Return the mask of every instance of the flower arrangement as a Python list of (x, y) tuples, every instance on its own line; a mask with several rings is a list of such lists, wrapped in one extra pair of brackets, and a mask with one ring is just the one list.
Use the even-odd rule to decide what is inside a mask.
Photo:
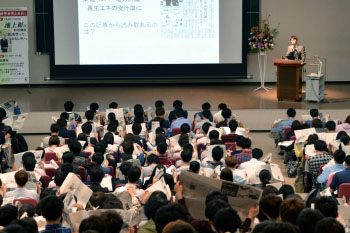
[(268, 18), (260, 21), (258, 26), (255, 26), (251, 28), (249, 38), (249, 45), (250, 51), (258, 51), (260, 52), (268, 50), (273, 50), (275, 45), (274, 40), (278, 34), (278, 32), (277, 28), (272, 29), (270, 28)]

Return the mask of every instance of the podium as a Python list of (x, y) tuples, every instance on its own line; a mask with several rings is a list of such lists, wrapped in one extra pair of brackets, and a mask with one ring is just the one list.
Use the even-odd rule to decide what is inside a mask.
[(299, 60), (293, 60), (277, 59), (274, 61), (274, 65), (277, 66), (277, 97), (279, 102), (285, 99), (300, 101), (302, 98), (302, 68), (304, 64)]

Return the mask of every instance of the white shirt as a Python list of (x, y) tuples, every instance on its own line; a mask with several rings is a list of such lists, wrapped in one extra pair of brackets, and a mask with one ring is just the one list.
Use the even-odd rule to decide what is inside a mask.
[(215, 113), (213, 117), (214, 123), (218, 123), (222, 121), (224, 121), (224, 119), (221, 114), (222, 111), (220, 110), (219, 112)]
[(115, 193), (118, 194), (122, 192), (127, 191), (128, 188), (132, 188), (133, 191), (136, 197), (137, 196), (141, 202), (142, 199), (143, 197), (144, 190), (140, 189), (137, 188), (135, 184), (132, 184), (128, 183), (124, 186), (120, 187), (115, 190)]
[(245, 169), (246, 170), (253, 167), (261, 166), (266, 165), (266, 163), (258, 160), (255, 158), (253, 158), (249, 161), (245, 162), (241, 164), (240, 163), (239, 169), (243, 169), (241, 170)]
[(35, 199), (38, 203), (39, 199), (39, 196), (36, 191), (27, 189), (25, 188), (18, 188), (13, 191), (10, 191), (6, 193), (5, 198), (14, 197), (15, 199), (30, 198)]

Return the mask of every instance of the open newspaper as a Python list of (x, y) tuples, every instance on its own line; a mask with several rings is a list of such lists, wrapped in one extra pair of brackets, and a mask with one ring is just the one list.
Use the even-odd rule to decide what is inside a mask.
[(314, 145), (315, 144), (309, 144), (311, 145), (306, 145), (305, 148), (305, 155), (307, 155), (311, 157), (316, 155), (316, 151)]
[(332, 142), (336, 141), (337, 133), (317, 133), (317, 134), (319, 138), (319, 140), (322, 140), (326, 142), (328, 144), (326, 145), (330, 145)]
[(109, 188), (108, 189), (110, 192), (113, 191), (112, 182), (112, 176), (106, 175), (102, 180), (101, 184), (100, 185), (105, 188)]
[(308, 136), (312, 134), (316, 134), (316, 132), (315, 128), (307, 128), (309, 129), (296, 130), (294, 131), (296, 138), (299, 142), (303, 142), (307, 140)]
[(114, 113), (116, 118), (117, 121), (118, 119), (119, 125), (120, 125), (124, 126), (125, 124), (125, 120), (124, 115), (123, 108), (119, 108), (117, 109), (106, 109), (106, 118), (108, 118), (108, 114), (110, 113)]
[(209, 129), (207, 134), (209, 135), (211, 131), (215, 130), (219, 132), (219, 139), (221, 139), (221, 136), (224, 135), (223, 130), (222, 128), (218, 128), (214, 127), (211, 126)]
[(73, 173), (69, 173), (65, 180), (64, 181), (60, 189), (61, 194), (62, 193), (71, 192), (77, 199), (77, 203), (82, 205), (85, 208), (93, 192), (90, 188), (86, 185)]
[(28, 114), (29, 113), (22, 113), (24, 114), (16, 115), (11, 115), (7, 117), (7, 118), (3, 120), (3, 123), (6, 125), (11, 126), (11, 127), (13, 131), (17, 131), (21, 129), (23, 126), (25, 120)]
[(164, 179), (164, 177), (163, 177), (155, 183), (150, 187), (145, 191), (149, 191), (149, 193), (153, 193), (155, 191), (161, 191), (166, 194), (168, 200), (170, 200), (171, 196), (171, 192), (169, 187), (166, 183)]
[(246, 173), (248, 177), (250, 185), (251, 184), (261, 184), (261, 182), (259, 178), (259, 173), (263, 170), (265, 169), (271, 172), (271, 183), (284, 182), (284, 178), (280, 168), (279, 165), (272, 163), (271, 163), (267, 165), (262, 165), (253, 167), (249, 167), (251, 168), (245, 170)]
[(7, 189), (9, 190), (17, 188), (17, 185), (15, 181), (15, 173), (18, 171), (14, 171), (12, 172), (11, 172), (0, 174), (0, 178), (3, 184), (6, 184)]
[(237, 133), (235, 134), (246, 137), (248, 136), (247, 133), (247, 132), (245, 128), (238, 127), (235, 132)]
[(23, 163), (22, 158), (24, 154), (28, 152), (32, 152), (34, 155), (37, 162), (38, 163), (40, 163), (42, 154), (44, 152), (37, 150), (38, 151), (34, 150), (29, 150), (31, 151), (28, 151), (20, 153), (14, 154), (14, 157), (15, 163), (18, 169), (24, 168), (23, 167)]
[(182, 171), (180, 178), (180, 182), (182, 183), (183, 187), (183, 194), (185, 199), (186, 205), (191, 215), (192, 216), (197, 219), (206, 219), (205, 214), (205, 199), (208, 193), (213, 190), (220, 190), (228, 196), (229, 202), (232, 207), (239, 213), (240, 217), (244, 220), (247, 216), (250, 208), (259, 202), (262, 194), (262, 190), (248, 185), (243, 185), (230, 182), (202, 176), (186, 171)]

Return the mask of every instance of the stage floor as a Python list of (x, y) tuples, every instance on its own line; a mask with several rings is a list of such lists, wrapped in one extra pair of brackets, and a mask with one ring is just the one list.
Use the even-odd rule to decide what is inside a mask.
[[(254, 92), (253, 90), (259, 85), (255, 84), (230, 84), (147, 84), (143, 85), (137, 84), (126, 84), (67, 86), (35, 86), (30, 88), (23, 86), (18, 87), (14, 86), (4, 86), (0, 87), (0, 98), (1, 102), (10, 99), (16, 99), (24, 112), (36, 112), (59, 111), (63, 110), (63, 103), (67, 100), (72, 100), (75, 104), (75, 111), (85, 111), (87, 106), (92, 102), (97, 102), (101, 109), (105, 109), (111, 101), (116, 101), (120, 107), (128, 106), (132, 107), (136, 103), (142, 104), (146, 108), (149, 106), (154, 106), (154, 102), (159, 99), (164, 100), (166, 110), (171, 110), (173, 100), (178, 99), (182, 100), (184, 104), (183, 108), (187, 110), (196, 111), (201, 109), (201, 104), (207, 101), (211, 103), (213, 111), (216, 110), (219, 103), (226, 103), (230, 109), (285, 109), (291, 107), (298, 109), (309, 109), (313, 108), (326, 109), (348, 109), (350, 100), (350, 84), (326, 84), (326, 88), (325, 92), (326, 98), (324, 102), (319, 103), (302, 101), (298, 102), (288, 101), (277, 101), (276, 85), (268, 85), (272, 90), (268, 92), (261, 90)], [(302, 91), (305, 92), (305, 86)]]

